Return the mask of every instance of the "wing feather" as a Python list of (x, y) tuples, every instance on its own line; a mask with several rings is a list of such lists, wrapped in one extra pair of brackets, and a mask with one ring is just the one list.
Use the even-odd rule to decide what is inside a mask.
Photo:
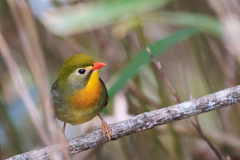
[(101, 83), (103, 87), (104, 91), (104, 98), (103, 96), (104, 100), (104, 106), (102, 107), (106, 107), (108, 103), (109, 99), (109, 98), (106, 86), (105, 85), (101, 78), (99, 78), (99, 80)]

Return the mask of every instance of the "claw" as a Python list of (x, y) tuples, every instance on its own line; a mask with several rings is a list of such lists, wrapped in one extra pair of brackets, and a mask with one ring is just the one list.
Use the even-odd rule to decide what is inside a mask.
[(105, 134), (104, 127), (102, 124), (102, 129), (104, 138), (105, 138)]
[(108, 124), (107, 124), (105, 120), (102, 120), (102, 125), (103, 135), (105, 139), (105, 131), (103, 130), (106, 130), (109, 141), (111, 141), (111, 135), (112, 137), (111, 131)]
[(60, 143), (62, 153), (68, 158), (68, 156), (65, 146), (66, 143), (66, 145), (70, 151), (72, 149), (70, 148), (65, 136), (65, 133), (64, 135), (66, 123), (64, 123), (63, 132), (62, 131), (61, 141), (61, 145)]
[(103, 120), (103, 119), (98, 113), (98, 115), (102, 122), (102, 125), (103, 135), (105, 139), (105, 131), (106, 131), (109, 141), (111, 141), (111, 138), (112, 134), (109, 126), (105, 120)]

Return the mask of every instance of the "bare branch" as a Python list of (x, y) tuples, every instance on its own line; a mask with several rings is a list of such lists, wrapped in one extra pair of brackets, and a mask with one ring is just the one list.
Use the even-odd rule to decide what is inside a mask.
[[(168, 85), (172, 92), (175, 97), (174, 96), (174, 100), (178, 105), (180, 102), (180, 101), (179, 97), (176, 92), (172, 84), (166, 75), (166, 74), (163, 69), (159, 61), (158, 63), (152, 54), (151, 51), (149, 47), (146, 48), (146, 49), (150, 56), (151, 56), (152, 60), (162, 75), (164, 79)], [(218, 158), (220, 160), (222, 159), (222, 157), (220, 153), (203, 133), (200, 125), (199, 122), (197, 115), (194, 115), (195, 120), (195, 124), (189, 117), (189, 120), (192, 125), (198, 132), (202, 139), (203, 138), (209, 146), (211, 148)], [(192, 95), (190, 95), (190, 100), (193, 100)]]
[[(184, 102), (179, 104), (153, 111), (143, 113), (134, 117), (130, 119), (109, 125), (113, 135), (111, 140), (116, 140), (123, 136), (130, 135), (134, 133), (146, 130), (171, 122), (191, 117), (192, 116), (200, 114), (214, 110), (231, 105), (235, 104), (240, 102), (240, 85), (232, 88), (226, 89), (194, 100)], [(70, 153), (75, 154), (89, 149), (97, 146), (104, 143), (108, 142), (108, 138), (104, 138), (102, 134), (102, 129), (98, 129), (91, 132), (78, 137), (73, 139), (68, 142), (71, 149)], [(32, 159), (43, 159), (48, 160), (50, 156), (52, 149), (56, 149), (59, 155), (63, 156), (60, 149), (60, 145), (56, 145), (33, 151), (25, 153), (10, 158), (7, 160), (15, 160), (19, 159), (23, 160)]]
[(158, 70), (159, 70), (163, 77), (170, 89), (174, 96), (174, 100), (176, 103), (180, 103), (180, 100), (172, 84), (166, 74), (162, 68), (161, 63), (156, 61), (156, 60), (152, 54), (150, 48), (148, 47), (147, 46), (146, 50), (149, 54), (152, 59), (152, 60), (156, 66)]
[(209, 146), (214, 152), (217, 156), (219, 160), (222, 160), (223, 159), (220, 153), (209, 140), (203, 133), (200, 127), (201, 126), (199, 126), (195, 124), (193, 125), (198, 132), (201, 137), (206, 141)]
[[(198, 117), (197, 115), (194, 115), (196, 125), (195, 123), (194, 125), (194, 123), (189, 117), (190, 122), (192, 125), (198, 132), (202, 139), (204, 139), (209, 146), (213, 151), (215, 153), (219, 160), (222, 160), (223, 158), (221, 154), (211, 142), (208, 138), (204, 135), (199, 122)], [(194, 99), (193, 98), (192, 95), (190, 95), (190, 100)]]

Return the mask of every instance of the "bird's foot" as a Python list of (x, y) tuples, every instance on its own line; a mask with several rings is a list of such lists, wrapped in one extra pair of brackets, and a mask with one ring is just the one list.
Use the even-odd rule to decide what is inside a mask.
[(64, 134), (61, 136), (61, 145), (60, 143), (61, 147), (61, 150), (63, 154), (67, 157), (68, 157), (67, 150), (66, 152), (65, 143), (70, 151), (72, 149), (70, 148), (68, 143)]
[(111, 138), (112, 134), (110, 129), (109, 126), (106, 121), (102, 119), (102, 125), (103, 135), (105, 139), (105, 130), (106, 130), (109, 141), (111, 141)]

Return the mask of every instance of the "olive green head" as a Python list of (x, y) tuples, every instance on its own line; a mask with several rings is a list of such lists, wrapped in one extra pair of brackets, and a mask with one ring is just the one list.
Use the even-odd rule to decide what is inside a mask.
[(90, 76), (93, 71), (94, 61), (90, 56), (84, 53), (79, 53), (81, 54), (76, 54), (72, 56), (66, 60), (61, 68), (58, 79), (58, 85), (60, 85), (60, 87), (65, 87), (66, 85), (70, 85), (76, 88), (81, 88), (85, 86), (88, 81)]

